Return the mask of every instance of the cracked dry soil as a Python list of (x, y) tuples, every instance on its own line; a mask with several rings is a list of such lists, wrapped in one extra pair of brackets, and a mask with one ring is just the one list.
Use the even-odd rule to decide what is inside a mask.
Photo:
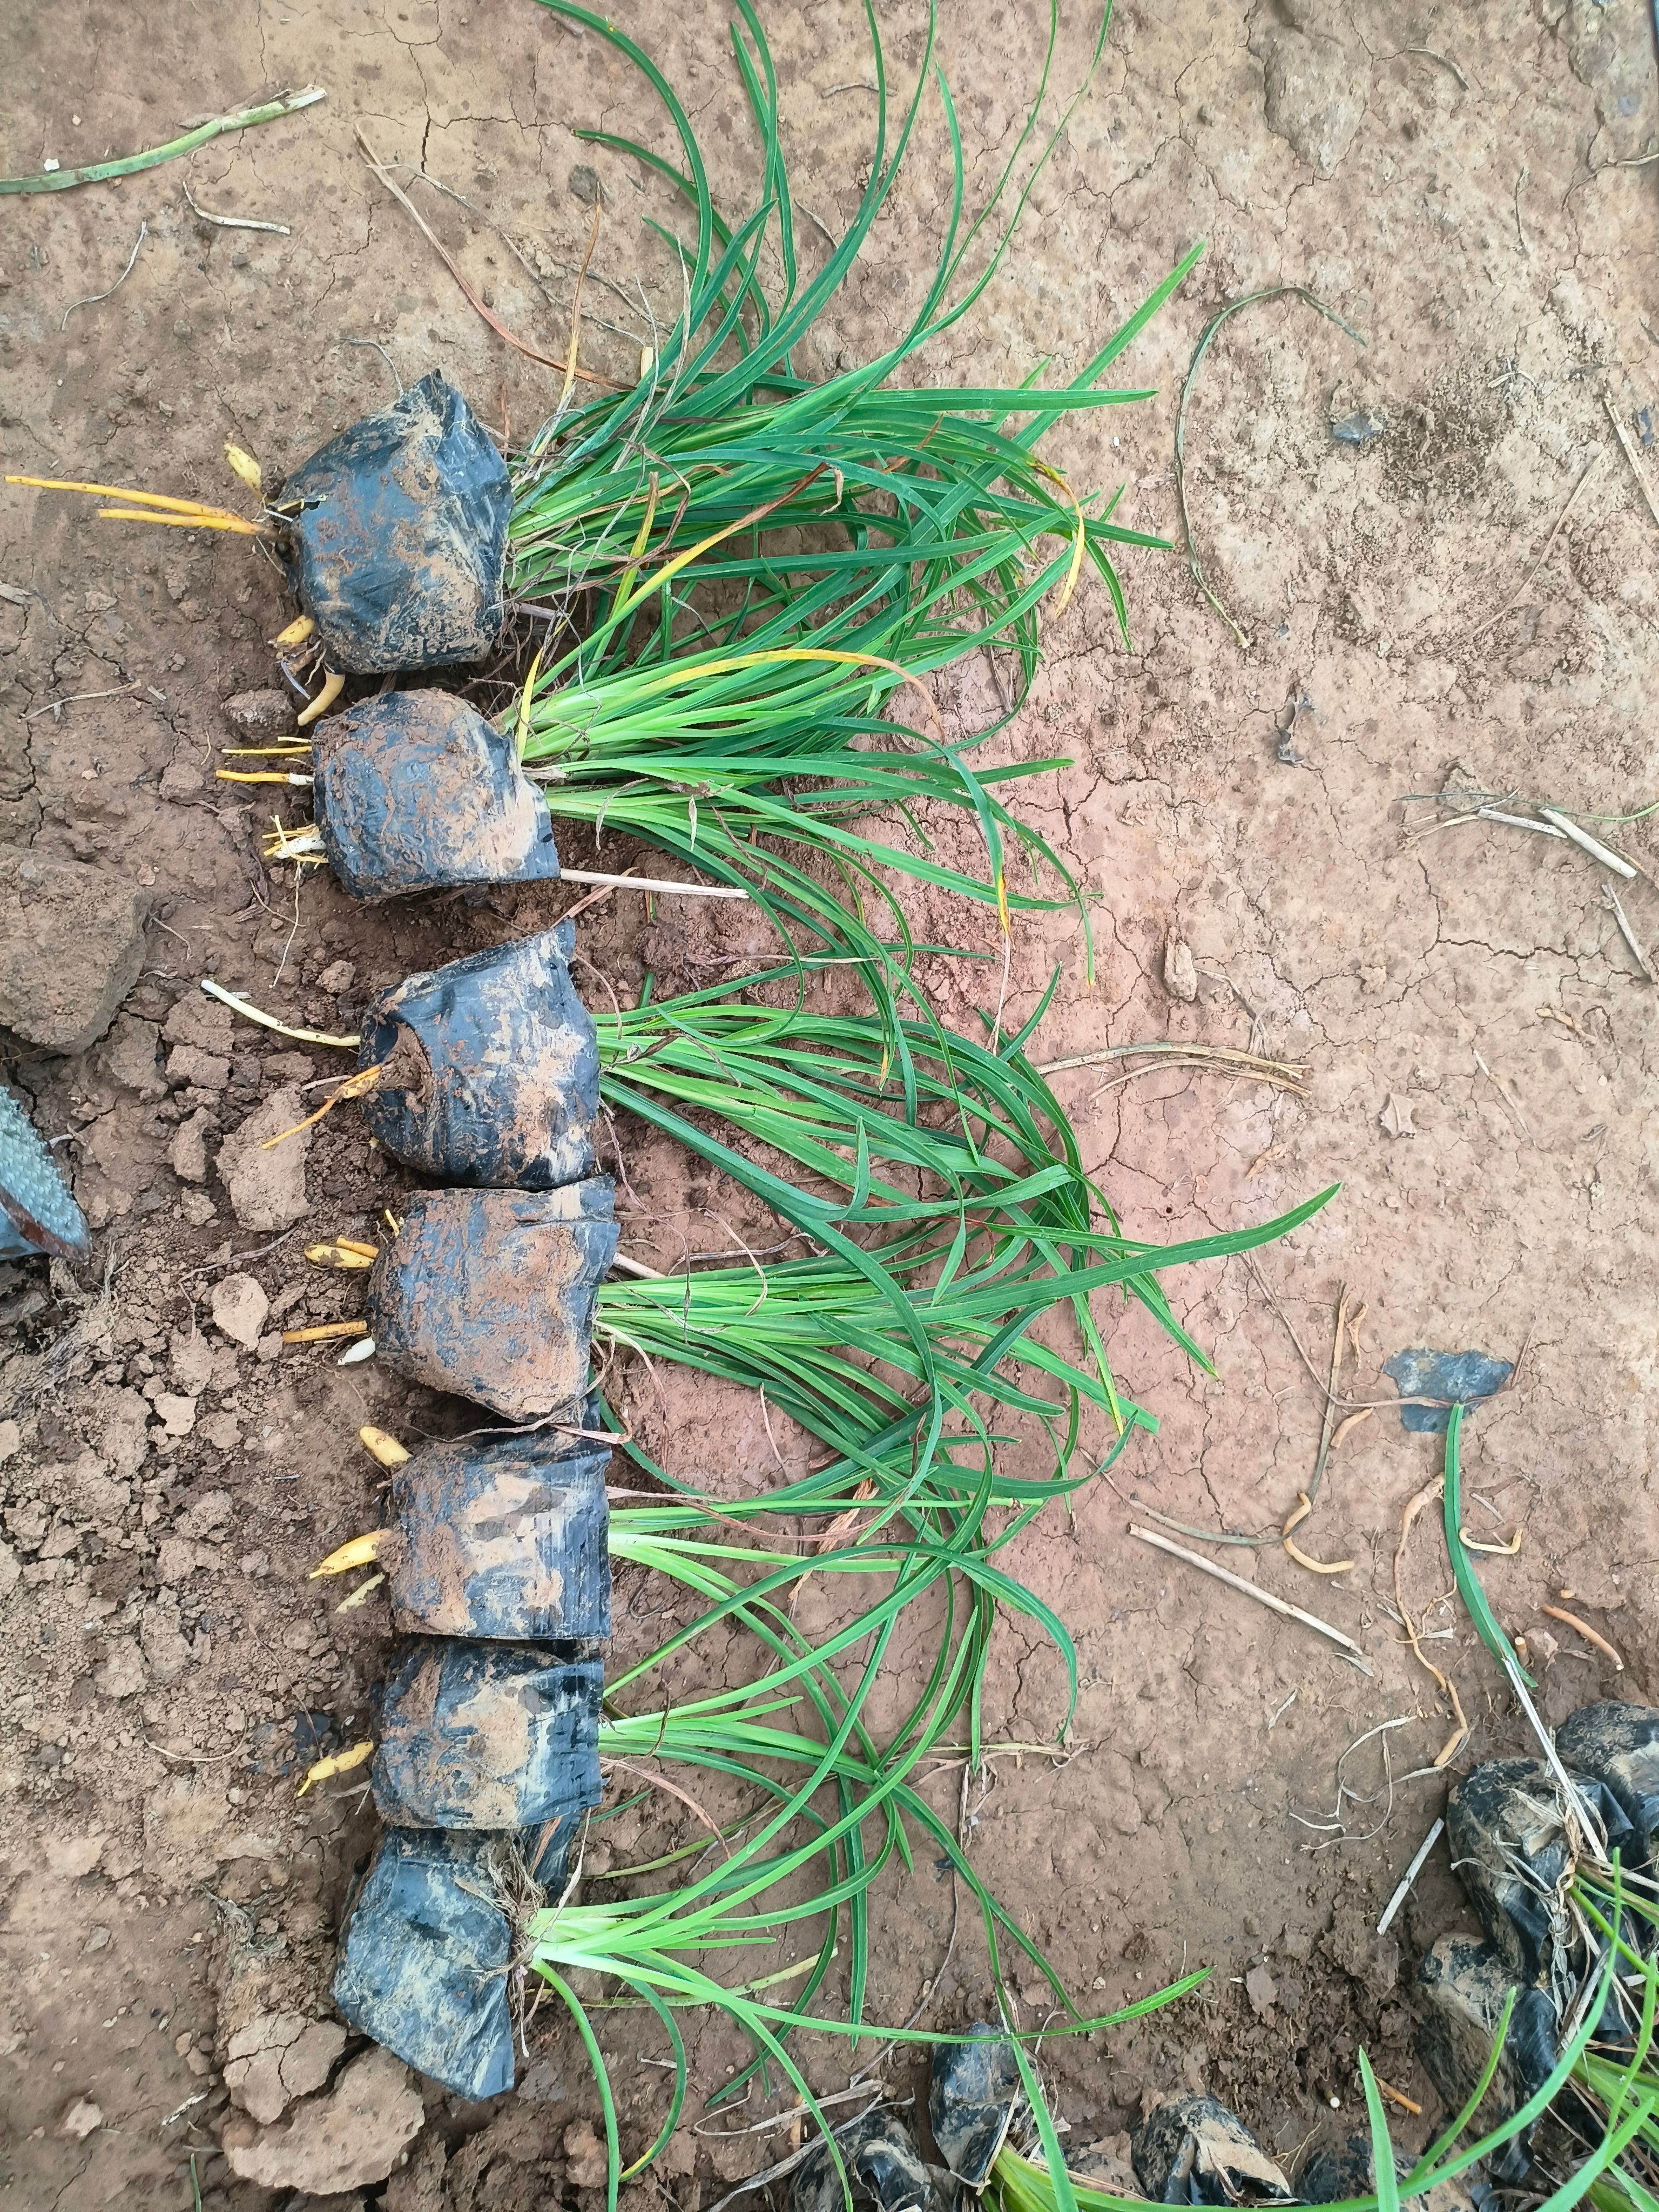
[[(1380, 1362), (1407, 1345), (1528, 1353), (1515, 1385), (1473, 1422), (1471, 1534), (1523, 1542), (1481, 1563), (1499, 1617), (1526, 1633), (1553, 1718), (1601, 1693), (1652, 1696), (1659, 1668), (1646, 1388), (1652, 1377), (1652, 987), (1635, 969), (1595, 863), (1559, 842), (1401, 802), (1449, 781), (1607, 815), (1651, 799), (1656, 534), (1607, 406), (1652, 483), (1656, 191), (1653, 57), (1638, 0), (1118, 7), (1094, 92), (1039, 183), (1015, 251), (975, 315), (935, 349), (939, 374), (985, 380), (1069, 370), (1195, 238), (1211, 245), (1194, 277), (1121, 365), (1156, 391), (1046, 449), (1079, 483), (1124, 484), (1123, 519), (1174, 536), (1176, 395), (1211, 314), (1242, 295), (1309, 286), (1365, 341), (1282, 295), (1230, 320), (1206, 356), (1188, 421), (1188, 494), (1198, 544), (1237, 635), (1170, 555), (1132, 555), (1126, 653), (1098, 588), (1049, 623), (1049, 661), (1010, 749), (1070, 763), (1023, 788), (1023, 804), (1086, 881), (1098, 980), (1086, 989), (1075, 924), (1018, 929), (1006, 1003), (1016, 1016), (1062, 966), (1035, 1049), (1043, 1060), (1158, 1038), (1249, 1047), (1306, 1068), (1305, 1097), (1186, 1066), (1056, 1075), (1092, 1166), (1130, 1231), (1162, 1237), (1232, 1228), (1340, 1181), (1339, 1196), (1262, 1262), (1213, 1264), (1171, 1279), (1213, 1376), (1184, 1363), (1137, 1312), (1115, 1319), (1114, 1362), (1163, 1423), (1019, 1543), (1018, 1568), (1077, 1635), (1083, 1665), (1071, 1754), (1000, 1756), (966, 1800), (973, 1854), (1080, 1999), (1102, 2009), (1212, 1966), (1201, 1995), (1135, 2027), (1046, 2047), (1072, 2140), (1112, 2136), (1145, 2096), (1207, 2087), (1234, 2104), (1278, 2154), (1345, 2131), (1362, 2040), (1379, 2073), (1437, 2112), (1410, 2050), (1410, 1975), (1419, 1949), (1458, 1913), (1443, 1850), (1386, 1940), (1369, 1931), (1439, 1803), (1445, 1718), (1389, 1612), (1402, 1505), (1438, 1466), (1386, 1404), (1344, 1433), (1300, 1536), (1346, 1574), (1315, 1579), (1272, 1548), (1224, 1556), (1361, 1644), (1368, 1679), (1291, 1625), (1128, 1536), (1131, 1492), (1196, 1527), (1276, 1528), (1308, 1485), (1323, 1402), (1289, 1334), (1322, 1370), (1340, 1284), (1365, 1312), (1342, 1386), (1355, 1401), (1392, 1395)], [(366, 1522), (375, 1470), (351, 1441), (368, 1419), (407, 1432), (460, 1423), (371, 1368), (339, 1371), (325, 1351), (283, 1350), (278, 1332), (354, 1310), (352, 1279), (306, 1273), (291, 1227), (358, 1232), (402, 1188), (346, 1110), (261, 1182), (246, 1166), (250, 1117), (280, 1127), (332, 1060), (222, 1018), (195, 990), (204, 972), (325, 1030), (348, 1030), (371, 989), (540, 925), (568, 902), (547, 889), (356, 910), (328, 884), (294, 890), (257, 857), (262, 809), (212, 780), (225, 702), (273, 683), (276, 576), (243, 544), (97, 523), (85, 504), (13, 493), (0, 505), (0, 833), (9, 867), (76, 860), (147, 896), (142, 969), (118, 1019), (89, 1049), (6, 1045), (6, 1077), (32, 1104), (95, 1225), (83, 1282), (6, 1270), (2, 1484), (4, 2201), (265, 2211), (287, 2192), (236, 2181), (217, 2147), (232, 2102), (279, 2105), (339, 2057), (324, 2030), (250, 2092), (248, 2051), (276, 2017), (326, 2020), (331, 1933), (373, 1832), (357, 1796), (295, 1801), (295, 1715), (349, 1741), (385, 1647), (373, 1601), (348, 1613), (302, 1577), (319, 1554)], [(360, 121), (385, 160), (423, 165), (479, 213), (426, 192), (426, 210), (495, 308), (556, 351), (589, 216), (574, 169), (598, 166), (610, 196), (590, 294), (589, 359), (631, 374), (641, 295), (672, 315), (677, 292), (634, 167), (580, 146), (569, 126), (650, 127), (635, 90), (594, 41), (524, 5), (12, 9), (0, 31), (6, 169), (66, 165), (164, 138), (181, 120), (311, 79), (329, 98), (303, 114), (120, 184), (10, 204), (0, 242), (0, 458), (12, 470), (130, 482), (222, 500), (222, 441), (286, 467), (405, 378), (440, 366), (497, 422), (532, 423), (551, 397), (544, 374), (499, 345), (374, 181), (352, 142)], [(423, 2131), (367, 2200), (397, 2212), (592, 2206), (595, 2103), (573, 2042), (544, 2013), (515, 2094), (483, 2108), (427, 2091)], [(813, 223), (836, 231), (867, 159), (868, 59), (856, 10), (840, 0), (773, 13), (791, 156)], [(963, 2025), (988, 2001), (986, 1967), (926, 1863), (884, 1879), (873, 1907), (872, 2018)], [(860, 360), (914, 308), (931, 262), (946, 179), (936, 115), (921, 131), (874, 247), (814, 336), (817, 360)], [(1034, 83), (1041, 14), (984, 0), (946, 9), (941, 43), (981, 191)], [(721, 11), (640, 0), (628, 20), (735, 179), (749, 148)], [(722, 1482), (763, 1483), (773, 1463), (748, 1407), (674, 1376), (617, 1379), (673, 1463)], [(731, 1245), (731, 1194), (626, 1128), (624, 1240), (667, 1265)], [(787, 2098), (708, 2124), (696, 2108), (632, 2202), (696, 2209), (787, 2146)], [(1405, 1570), (1474, 1733), (1457, 1766), (1519, 1745), (1516, 1717), (1448, 1591), (1431, 1516)], [(672, 989), (744, 947), (637, 913), (592, 908), (579, 926), (594, 989), (627, 995), (648, 966)], [(1000, 1632), (987, 1731), (1000, 1742), (1048, 1740), (1064, 1683), (1050, 1652), (1009, 1625)], [(614, 2014), (623, 2124), (642, 2145), (665, 2078)], [(594, 1872), (678, 1832), (665, 1799), (607, 1830)], [(1560, 1591), (1624, 1655), (1625, 1673), (1536, 1611)], [(620, 1647), (646, 1649), (660, 1594), (623, 1577)], [(705, 2025), (692, 2045), (707, 2094), (740, 2057), (731, 2034)], [(909, 898), (918, 935), (962, 943), (962, 908)], [(1621, 888), (1638, 937), (1659, 936), (1659, 899), (1645, 875)], [(933, 979), (965, 1022), (989, 988), (957, 966)], [(289, 224), (289, 234), (215, 228), (185, 203)], [(915, 11), (894, 25), (901, 82), (920, 54)], [(944, 703), (964, 716), (989, 704), (981, 668)], [(844, 2080), (844, 2047), (811, 2048), (815, 2080)], [(1656, 847), (1645, 823), (1621, 833), (1644, 871)]]

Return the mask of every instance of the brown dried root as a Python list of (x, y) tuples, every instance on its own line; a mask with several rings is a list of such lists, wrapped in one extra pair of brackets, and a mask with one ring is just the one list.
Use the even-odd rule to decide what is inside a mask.
[(1394, 1556), (1393, 1577), (1396, 1608), (1415, 1658), (1431, 1676), (1452, 1708), (1457, 1728), (1431, 1763), (1434, 1768), (1444, 1768), (1471, 1733), (1455, 1686), (1428, 1657), (1421, 1647), (1417, 1628), (1405, 1605), (1401, 1583), (1401, 1567), (1410, 1533), (1419, 1514), (1443, 1494), (1443, 1476), (1437, 1475), (1409, 1500), (1403, 1512), (1400, 1534)]

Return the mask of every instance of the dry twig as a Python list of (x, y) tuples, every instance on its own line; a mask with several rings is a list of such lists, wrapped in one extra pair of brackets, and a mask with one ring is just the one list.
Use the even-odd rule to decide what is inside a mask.
[(1131, 1522), (1129, 1532), (1132, 1535), (1185, 1561), (1282, 1615), (1297, 1620), (1341, 1647), (1350, 1663), (1369, 1676), (1374, 1672), (1358, 1645), (1344, 1632), (1272, 1593), (1174, 1543), (1155, 1531)]

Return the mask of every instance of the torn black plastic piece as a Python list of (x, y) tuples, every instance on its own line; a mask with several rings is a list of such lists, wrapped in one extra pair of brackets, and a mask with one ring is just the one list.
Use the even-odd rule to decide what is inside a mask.
[(1136, 2177), (1149, 2199), (1167, 2203), (1221, 2206), (1277, 2204), (1293, 2201), (1288, 2180), (1242, 2122), (1212, 2096), (1200, 2094), (1176, 2099), (1156, 2108), (1131, 2135), (1131, 2154)]
[[(1478, 2135), (1489, 2133), (1508, 2120), (1547, 2078), (1559, 2057), (1559, 2030), (1554, 2008), (1542, 1989), (1518, 1986), (1496, 1947), (1468, 1936), (1448, 1935), (1437, 1940), (1418, 1968), (1417, 1987), (1424, 2001), (1417, 2036), (1419, 2058), (1449, 2110), (1460, 2110), (1474, 2090), (1489, 2058), (1504, 2002), (1514, 1990), (1516, 2003), (1492, 2086), (1471, 2124)], [(1491, 2179), (1501, 2187), (1518, 2186), (1531, 2166), (1531, 2128), (1510, 2139), (1487, 2162)]]
[[(1310, 2204), (1335, 2203), (1375, 2195), (1375, 2159), (1370, 2135), (1355, 2133), (1337, 2143), (1321, 2146), (1311, 2153), (1297, 2174), (1297, 2189), (1301, 2201)], [(1439, 2183), (1411, 2202), (1420, 2212), (1472, 2212), (1473, 2198), (1455, 2179)], [(1397, 2153), (1395, 2160), (1397, 2179), (1405, 2179), (1412, 2161)]]
[[(1485, 1930), (1513, 1978), (1523, 1984), (1543, 1983), (1561, 2000), (1584, 1969), (1583, 1946), (1563, 1900), (1577, 1855), (1559, 1786), (1550, 1768), (1540, 1759), (1496, 1759), (1485, 1762), (1451, 1787), (1447, 1805), (1448, 1839), (1453, 1863)], [(1608, 1845), (1627, 1855), (1632, 1838), (1630, 1826), (1613, 1794), (1587, 1775), (1575, 1775), (1574, 1782), (1604, 1824)]]
[(450, 1185), (543, 1190), (590, 1176), (595, 1165), (592, 1131), (599, 1110), (598, 1051), (593, 1024), (571, 981), (567, 963), (574, 949), (574, 928), (568, 923), (410, 978), (371, 1001), (362, 1024), (359, 1066), (381, 1068), (374, 1087), (362, 1100), (363, 1118), (380, 1143), (402, 1161)]
[(1583, 1708), (1568, 1717), (1556, 1732), (1557, 1748), (1564, 1762), (1601, 1784), (1617, 1802), (1632, 1832), (1623, 1864), (1635, 1872), (1651, 1872), (1659, 1832), (1659, 1710), (1630, 1704), (1607, 1702)]
[[(835, 2139), (852, 2185), (855, 2204), (873, 2205), (882, 2212), (954, 2212), (958, 2192), (955, 2178), (945, 2170), (924, 2164), (906, 2124), (893, 2112), (873, 2110), (834, 2129)], [(843, 2187), (825, 2142), (819, 2141), (796, 2170), (789, 2194), (789, 2212), (843, 2212)]]
[(973, 2026), (965, 2042), (936, 2049), (933, 2056), (928, 2112), (934, 2143), (949, 2170), (975, 2190), (982, 2187), (1004, 2142), (1024, 2092), (1013, 2046), (998, 2027), (982, 2021)]

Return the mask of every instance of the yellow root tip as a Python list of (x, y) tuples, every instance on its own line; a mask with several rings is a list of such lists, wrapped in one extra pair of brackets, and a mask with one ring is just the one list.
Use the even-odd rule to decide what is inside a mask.
[(307, 727), (324, 714), (343, 691), (345, 680), (343, 674), (332, 671), (325, 672), (324, 684), (317, 696), (295, 716), (298, 727)]
[(319, 1760), (310, 1767), (296, 1794), (302, 1796), (313, 1785), (354, 1769), (373, 1757), (377, 1747), (372, 1739), (357, 1743), (341, 1753)]
[(336, 1575), (375, 1562), (384, 1531), (374, 1531), (352, 1538), (335, 1550), (309, 1572), (308, 1579), (315, 1579)]
[(373, 1425), (364, 1425), (358, 1431), (359, 1441), (380, 1466), (391, 1471), (408, 1462), (411, 1455), (395, 1437)]

